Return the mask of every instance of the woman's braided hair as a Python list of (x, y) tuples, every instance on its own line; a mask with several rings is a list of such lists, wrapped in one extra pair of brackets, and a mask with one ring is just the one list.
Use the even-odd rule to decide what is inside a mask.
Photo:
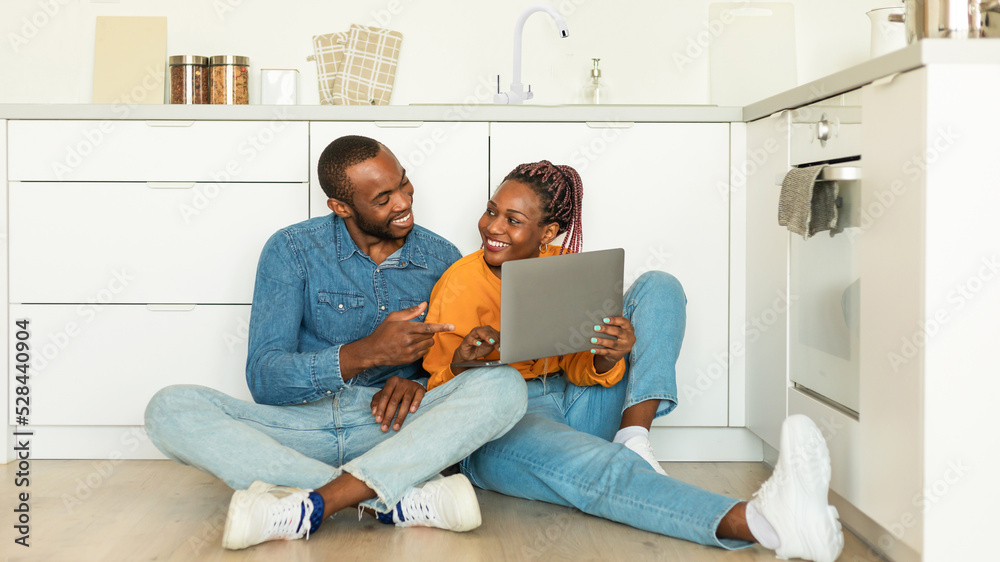
[(583, 191), (582, 180), (575, 169), (567, 165), (555, 165), (545, 159), (539, 162), (520, 164), (505, 177), (504, 181), (513, 180), (530, 186), (539, 197), (543, 214), (540, 225), (554, 222), (558, 224), (560, 234), (568, 231), (561, 246), (560, 254), (581, 252), (582, 246), (582, 207)]

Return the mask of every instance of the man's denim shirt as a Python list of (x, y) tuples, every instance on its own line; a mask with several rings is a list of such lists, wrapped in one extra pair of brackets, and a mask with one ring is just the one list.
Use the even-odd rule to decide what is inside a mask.
[[(357, 247), (341, 218), (332, 213), (290, 226), (277, 232), (265, 244), (258, 264), (249, 331), (249, 349), (246, 373), (249, 389), (257, 403), (283, 405), (310, 402), (333, 395), (346, 386), (341, 373), (339, 355), (341, 346), (369, 335), (390, 313), (428, 300), (433, 286), (446, 269), (460, 257), (457, 247), (441, 237), (415, 224), (402, 247), (379, 265)], [(392, 375), (415, 379), (426, 375), (418, 362), (406, 365), (377, 367), (364, 371), (351, 379), (350, 384), (379, 386)]]

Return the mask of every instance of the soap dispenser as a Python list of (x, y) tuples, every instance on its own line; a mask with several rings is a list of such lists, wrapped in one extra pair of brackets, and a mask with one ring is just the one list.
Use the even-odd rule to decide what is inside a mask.
[(593, 58), (593, 67), (590, 72), (590, 77), (583, 91), (584, 104), (600, 104), (607, 103), (608, 99), (608, 91), (605, 83), (601, 81), (601, 71), (599, 67), (599, 58)]

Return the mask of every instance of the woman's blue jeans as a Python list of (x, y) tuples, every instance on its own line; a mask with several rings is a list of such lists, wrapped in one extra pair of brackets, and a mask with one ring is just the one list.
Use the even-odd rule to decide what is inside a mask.
[(573, 507), (584, 512), (650, 531), (703, 544), (731, 548), (746, 546), (747, 542), (717, 539), (716, 531), (722, 518), (738, 501), (656, 473), (642, 457), (621, 445), (610, 442), (620, 425), (623, 409), (647, 400), (660, 400), (657, 416), (668, 414), (677, 404), (675, 367), (684, 333), (686, 298), (678, 279), (661, 271), (643, 274), (625, 294), (625, 315), (634, 325), (637, 340), (629, 357), (627, 377), (609, 389), (600, 386), (576, 387), (560, 376), (528, 380), (528, 409), (524, 417), (505, 435), (483, 446), (462, 463), (462, 470), (476, 486), (504, 494)]

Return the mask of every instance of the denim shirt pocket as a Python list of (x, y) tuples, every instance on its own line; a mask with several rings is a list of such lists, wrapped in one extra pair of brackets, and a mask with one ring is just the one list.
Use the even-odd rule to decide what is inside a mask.
[(362, 337), (362, 331), (364, 320), (364, 296), (358, 293), (331, 291), (318, 291), (316, 310), (316, 321), (317, 331), (320, 336), (334, 344), (341, 344), (356, 341)]
[[(410, 298), (399, 298), (399, 310), (401, 310), (419, 305), (421, 303), (426, 301), (426, 299)], [(418, 322), (422, 322), (426, 319), (427, 310), (426, 308), (420, 315), (413, 319), (413, 321)]]

